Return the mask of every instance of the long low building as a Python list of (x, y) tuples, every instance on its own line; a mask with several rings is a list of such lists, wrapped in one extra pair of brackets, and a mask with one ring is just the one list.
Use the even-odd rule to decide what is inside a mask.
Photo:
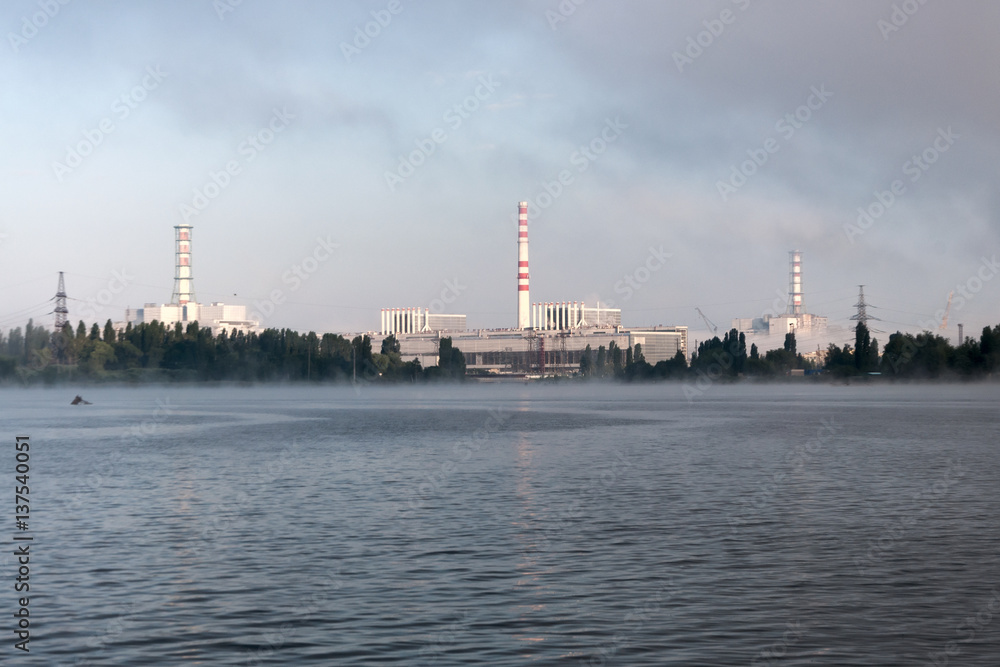
[[(437, 365), (440, 340), (445, 337), (451, 337), (454, 346), (463, 352), (468, 371), (505, 375), (547, 375), (576, 373), (588, 344), (595, 356), (600, 347), (609, 348), (612, 342), (623, 349), (640, 345), (646, 361), (652, 364), (674, 358), (679, 351), (687, 358), (688, 352), (687, 327), (658, 327), (627, 329), (621, 327), (560, 330), (484, 330), (450, 333), (446, 332), (408, 333), (396, 334), (403, 360), (418, 359), (423, 367)], [(386, 335), (372, 335), (373, 350), (379, 350)]]
[(259, 322), (248, 318), (245, 306), (220, 303), (202, 304), (189, 302), (182, 305), (176, 304), (163, 304), (147, 303), (141, 308), (127, 308), (123, 325), (131, 322), (132, 326), (157, 321), (171, 327), (178, 323), (185, 327), (190, 323), (197, 321), (202, 328), (209, 328), (215, 335), (224, 330), (230, 331), (257, 332), (261, 329)]

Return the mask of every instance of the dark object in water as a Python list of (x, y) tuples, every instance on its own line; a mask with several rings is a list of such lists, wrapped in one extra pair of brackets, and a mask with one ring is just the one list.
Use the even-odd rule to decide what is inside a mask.
[(80, 404), (89, 405), (93, 403), (85, 400), (78, 394), (71, 403), (71, 405), (76, 405)]

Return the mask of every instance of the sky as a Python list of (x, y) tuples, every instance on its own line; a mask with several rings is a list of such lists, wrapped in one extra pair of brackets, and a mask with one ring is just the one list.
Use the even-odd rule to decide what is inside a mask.
[(516, 322), (516, 203), (529, 200), (531, 301), (584, 301), (619, 306), (626, 326), (688, 325), (694, 340), (709, 335), (696, 307), (723, 331), (733, 318), (783, 312), (788, 290), (788, 251), (803, 251), (804, 307), (831, 320), (833, 342), (846, 342), (861, 283), (880, 332), (936, 330), (952, 293), (947, 331), (954, 341), (960, 321), (969, 335), (1000, 322), (998, 151), (1000, 147), (999, 3), (907, 0), (620, 2), (594, 0), (369, 2), (218, 0), (100, 2), (9, 0), (0, 5), (0, 175), (0, 330), (34, 321), (50, 327), (59, 270), (65, 273), (71, 321), (123, 320), (125, 307), (171, 301), (174, 225), (193, 224), (193, 274), (197, 299), (246, 305), (266, 326), (327, 333), (378, 330), (381, 307), (416, 307), (467, 315), (470, 328), (512, 328)]

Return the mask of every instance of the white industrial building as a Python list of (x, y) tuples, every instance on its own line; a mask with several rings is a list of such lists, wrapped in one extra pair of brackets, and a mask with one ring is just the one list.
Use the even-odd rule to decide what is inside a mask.
[[(393, 334), (399, 343), (402, 358), (407, 361), (418, 359), (423, 367), (437, 365), (441, 338), (450, 337), (454, 345), (464, 353), (468, 371), (501, 374), (533, 374), (544, 375), (573, 373), (579, 370), (581, 360), (588, 345), (596, 358), (599, 347), (609, 349), (612, 341), (622, 350), (641, 344), (643, 356), (650, 364), (674, 358), (679, 351), (687, 358), (687, 327), (657, 327), (643, 329), (605, 328), (588, 328), (553, 330), (480, 330), (457, 333), (438, 332), (409, 334)], [(377, 351), (386, 335), (373, 336), (372, 347)]]
[(623, 350), (641, 345), (644, 359), (651, 364), (674, 358), (678, 352), (688, 357), (688, 327), (669, 327), (623, 328), (621, 309), (602, 306), (599, 302), (590, 307), (581, 301), (531, 302), (529, 295), (527, 204), (520, 201), (518, 208), (517, 328), (467, 331), (465, 315), (432, 314), (425, 308), (382, 309), (379, 333), (372, 336), (373, 349), (379, 350), (383, 340), (391, 334), (398, 341), (402, 358), (408, 361), (416, 359), (425, 367), (437, 365), (440, 340), (447, 337), (464, 353), (467, 371), (503, 375), (546, 375), (576, 373), (588, 345), (596, 359), (599, 348), (609, 349), (612, 343)]
[(126, 308), (125, 323), (119, 323), (119, 329), (130, 323), (134, 326), (155, 321), (172, 327), (179, 323), (185, 328), (189, 323), (198, 322), (200, 327), (210, 329), (214, 335), (224, 330), (231, 331), (257, 332), (260, 328), (259, 322), (248, 319), (246, 306), (220, 303), (198, 304), (195, 298), (192, 269), (192, 246), (193, 226), (189, 224), (175, 225), (175, 276), (172, 302), (168, 304), (145, 303), (141, 308)]
[(785, 314), (765, 314), (757, 318), (736, 318), (732, 320), (731, 326), (741, 332), (747, 334), (755, 334), (768, 337), (775, 336), (783, 338), (788, 332), (805, 335), (821, 334), (827, 329), (828, 317), (815, 315), (805, 312), (802, 279), (802, 252), (798, 250), (789, 251), (789, 291)]
[(171, 327), (180, 322), (185, 329), (188, 324), (197, 321), (200, 327), (209, 328), (215, 335), (223, 330), (230, 332), (234, 330), (248, 332), (259, 330), (259, 323), (248, 319), (246, 306), (221, 303), (201, 304), (190, 302), (183, 305), (146, 303), (142, 308), (126, 308), (126, 322), (135, 325), (157, 321)]
[(432, 313), (426, 308), (411, 307), (413, 308), (390, 308), (381, 310), (381, 324), (380, 335), (394, 334), (425, 333), (439, 331), (452, 331), (459, 332), (467, 330), (467, 319), (465, 314), (448, 314)]

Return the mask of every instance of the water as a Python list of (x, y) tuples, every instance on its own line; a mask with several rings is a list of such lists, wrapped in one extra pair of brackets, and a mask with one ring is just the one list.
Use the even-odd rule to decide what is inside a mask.
[[(745, 665), (1000, 664), (999, 387), (714, 386), (688, 402), (679, 386), (478, 385), (459, 388), (200, 388), (86, 389), (91, 406), (68, 406), (73, 391), (8, 389), (0, 392), (5, 447), (0, 472), (13, 485), (13, 435), (31, 435), (31, 653), (16, 657), (13, 648), (13, 557), (2, 561), (4, 657), (36, 665), (257, 664), (390, 665)], [(3, 539), (9, 543), (14, 517), (6, 518)]]

